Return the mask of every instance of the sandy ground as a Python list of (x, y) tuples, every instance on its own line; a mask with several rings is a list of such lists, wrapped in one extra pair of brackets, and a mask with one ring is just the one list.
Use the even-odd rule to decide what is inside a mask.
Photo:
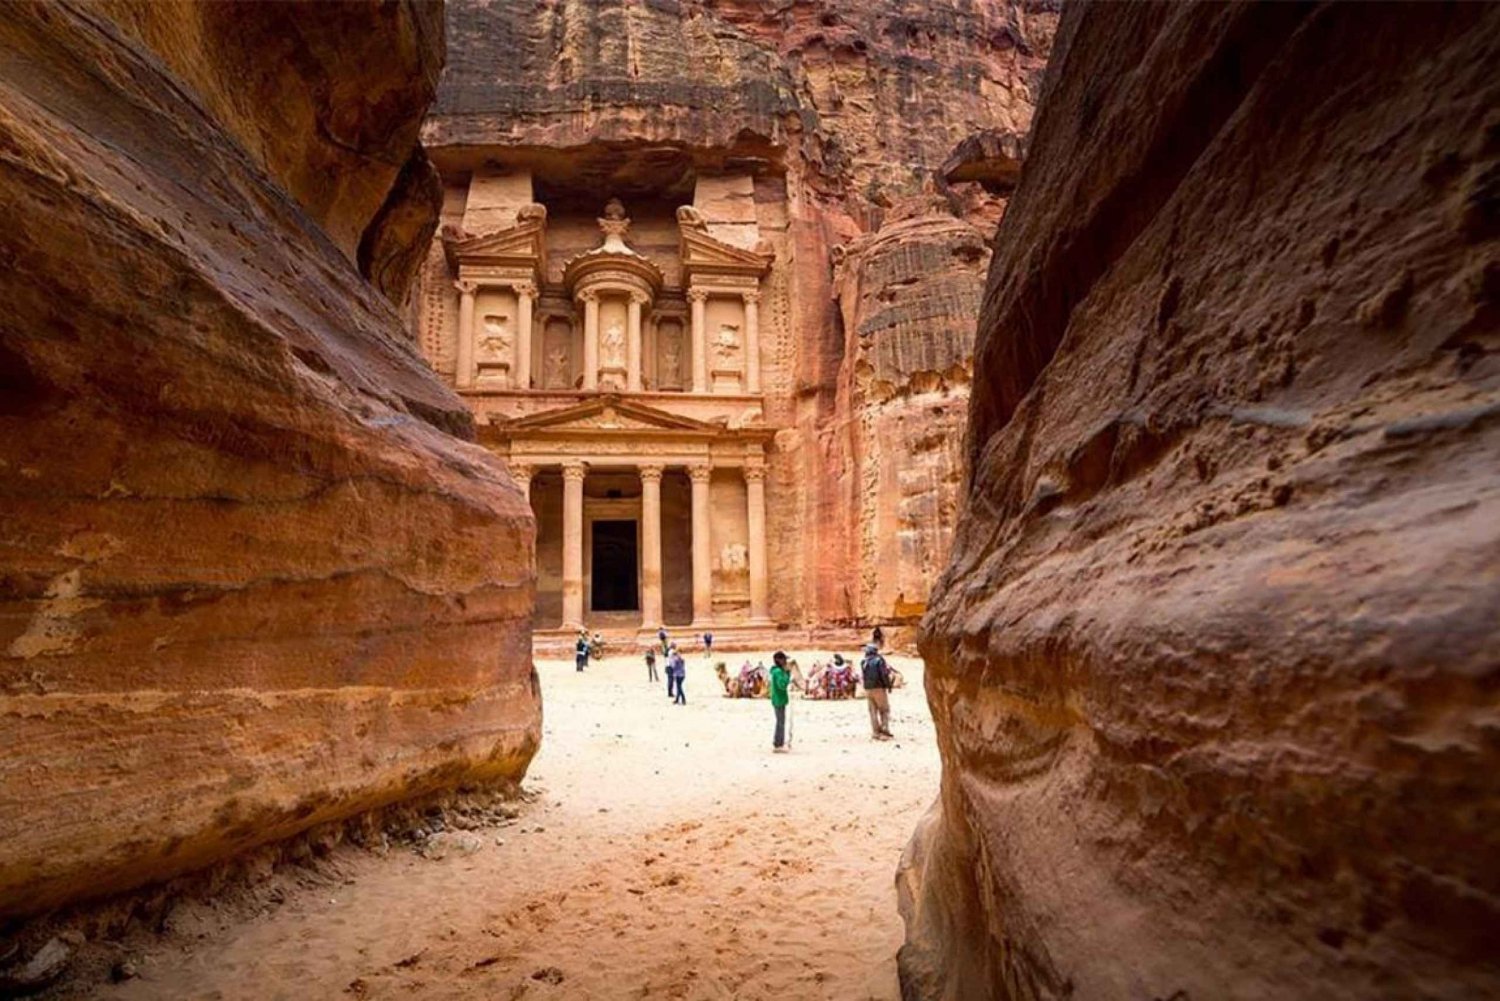
[[(793, 702), (794, 751), (771, 755), (772, 714), (768, 700), (726, 700), (704, 659), (689, 660), (686, 707), (673, 706), (635, 658), (611, 658), (578, 675), (568, 662), (540, 662), (545, 708), (544, 741), (525, 786), (539, 795), (515, 821), (468, 836), (470, 850), (432, 861), (400, 847), (385, 855), (342, 849), (317, 878), (304, 880), (280, 905), (249, 917), (184, 920), (140, 961), (138, 979), (102, 989), (100, 996), (119, 999), (496, 998), (897, 999), (894, 955), (903, 936), (892, 881), (898, 857), (917, 820), (936, 795), (939, 765), (918, 662), (892, 657), (909, 682), (892, 696), (894, 742), (871, 742), (865, 702)], [(745, 655), (724, 655), (735, 666)]]

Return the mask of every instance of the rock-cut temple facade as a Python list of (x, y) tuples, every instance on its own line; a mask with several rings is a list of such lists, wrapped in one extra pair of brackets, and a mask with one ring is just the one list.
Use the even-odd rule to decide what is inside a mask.
[(701, 209), (687, 204), (633, 219), (619, 199), (601, 197), (593, 214), (575, 200), (555, 211), (534, 197), (529, 171), (477, 172), (457, 189), (464, 212), (453, 213), (424, 275), (419, 322), (422, 351), (468, 403), (476, 418), (481, 442), (504, 458), (529, 495), (537, 521), (537, 629), (738, 629), (772, 626), (767, 470), (775, 430), (765, 421), (765, 302), (776, 253), (754, 223), (712, 227)]

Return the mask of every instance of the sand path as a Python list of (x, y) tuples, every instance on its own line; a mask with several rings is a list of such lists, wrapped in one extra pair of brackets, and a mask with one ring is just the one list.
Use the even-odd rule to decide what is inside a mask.
[(894, 957), (902, 935), (892, 876), (904, 842), (937, 791), (939, 765), (918, 662), (893, 658), (912, 684), (892, 694), (895, 743), (871, 742), (864, 702), (818, 703), (793, 700), (795, 748), (789, 755), (769, 754), (772, 716), (768, 701), (724, 700), (703, 659), (690, 660), (686, 707), (672, 706), (635, 658), (612, 658), (580, 675), (560, 661), (539, 663), (545, 698), (544, 741), (525, 785), (540, 795), (513, 824), (477, 831), (481, 849), (433, 861), (400, 847), (383, 856), (350, 848), (336, 853), (330, 873), (291, 891), (281, 905), (254, 917), (216, 920), (202, 909), (144, 957), (138, 979), (104, 989), (102, 996), (121, 999), (494, 998), (885, 999), (898, 997)]

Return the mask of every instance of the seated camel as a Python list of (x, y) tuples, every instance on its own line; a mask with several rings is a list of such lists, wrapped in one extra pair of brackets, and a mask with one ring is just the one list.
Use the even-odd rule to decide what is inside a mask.
[(815, 663), (805, 691), (805, 697), (817, 700), (841, 700), (855, 697), (857, 686), (857, 675), (852, 664), (847, 662), (840, 664), (831, 663), (826, 665)]
[(715, 663), (715, 672), (725, 690), (725, 698), (759, 698), (769, 695), (769, 685), (767, 673), (763, 667), (753, 666), (747, 661), (735, 676), (730, 675), (724, 662), (720, 661)]

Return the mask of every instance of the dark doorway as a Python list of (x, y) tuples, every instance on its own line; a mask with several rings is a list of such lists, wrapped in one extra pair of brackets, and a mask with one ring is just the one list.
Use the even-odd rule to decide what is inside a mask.
[(595, 520), (592, 527), (592, 611), (639, 611), (637, 530), (635, 520)]

